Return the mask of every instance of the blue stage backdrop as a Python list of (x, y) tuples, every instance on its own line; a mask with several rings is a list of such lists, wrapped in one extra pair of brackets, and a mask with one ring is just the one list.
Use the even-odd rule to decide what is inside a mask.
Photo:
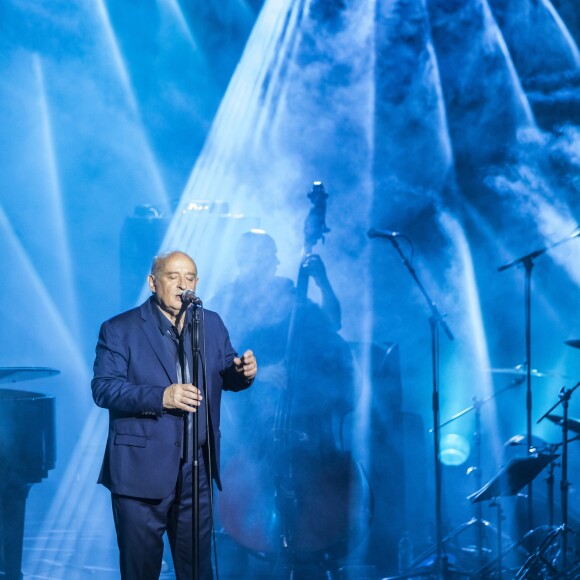
[[(325, 243), (316, 246), (342, 308), (340, 337), (349, 348), (356, 367), (351, 409), (336, 436), (365, 472), (375, 499), (375, 515), (364, 536), (348, 537), (339, 562), (356, 579), (356, 569), (383, 576), (396, 572), (398, 539), (407, 531), (417, 554), (435, 541), (431, 310), (397, 250), (398, 246), (444, 317), (454, 340), (439, 326), (440, 422), (483, 400), (478, 438), (472, 409), (440, 431), (448, 464), (442, 466), (443, 527), (449, 533), (474, 515), (467, 496), (494, 476), (510, 457), (527, 453), (517, 436), (526, 434), (525, 270), (520, 264), (500, 272), (497, 268), (533, 251), (549, 248), (535, 259), (531, 275), (532, 430), (535, 444), (558, 443), (562, 432), (553, 422), (536, 420), (557, 401), (560, 389), (580, 382), (580, 341), (580, 306), (580, 7), (575, 0), (99, 0), (86, 2), (5, 0), (0, 7), (0, 242), (5, 274), (0, 303), (3, 332), (0, 367), (51, 367), (60, 374), (1, 386), (54, 396), (57, 466), (29, 491), (22, 567), (25, 579), (118, 578), (116, 546), (108, 492), (96, 485), (107, 429), (107, 413), (94, 405), (89, 387), (99, 323), (147, 297), (146, 278), (152, 257), (161, 250), (182, 249), (197, 259), (200, 295), (207, 303), (238, 274), (234, 248), (242, 232), (259, 227), (272, 235), (278, 247), (278, 274), (296, 281), (312, 182), (321, 181), (329, 195)], [(218, 544), (224, 578), (259, 577), (264, 565), (218, 526)], [(576, 442), (570, 448), (570, 518), (579, 523), (580, 450)], [(225, 448), (248, 435), (236, 420), (236, 400), (225, 399), (222, 435)], [(506, 503), (506, 529), (514, 541), (522, 536), (522, 503)], [(547, 522), (547, 488), (541, 475), (534, 484), (536, 526)], [(250, 306), (252, 320), (269, 320), (271, 296)], [(459, 533), (453, 548), (460, 556), (474, 539)], [(251, 404), (268, 406), (272, 394), (258, 389)], [(476, 460), (478, 441), (482, 457), (479, 474), (466, 474)], [(278, 367), (264, 365), (265, 377), (274, 384)], [(162, 577), (172, 578), (171, 558), (167, 550)], [(580, 418), (580, 401), (573, 395), (570, 414)], [(369, 239), (369, 228), (398, 233)], [(484, 517), (495, 523), (496, 512), (485, 506)], [(0, 424), (0, 450), (8, 430)], [(311, 287), (311, 300), (320, 303), (321, 295)]]

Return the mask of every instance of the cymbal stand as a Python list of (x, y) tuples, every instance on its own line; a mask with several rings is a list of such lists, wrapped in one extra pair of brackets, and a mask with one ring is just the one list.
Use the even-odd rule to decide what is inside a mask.
[[(497, 508), (497, 555), (497, 566), (498, 576), (499, 580), (503, 579), (502, 578), (503, 568), (503, 553), (502, 532), (503, 510), (501, 503), (497, 497), (492, 500), (489, 507), (493, 507)], [(476, 503), (481, 504), (481, 501)]]
[[(491, 395), (480, 400), (473, 396), (472, 405), (461, 411), (439, 426), (441, 429), (472, 410), (475, 410), (475, 429), (473, 434), (473, 438), (475, 446), (475, 465), (469, 468), (467, 474), (474, 474), (476, 483), (476, 490), (480, 489), (483, 483), (482, 474), (481, 430), (481, 406), (495, 396)], [(477, 502), (475, 508), (475, 517), (470, 520), (467, 524), (459, 527), (460, 531), (467, 525), (477, 525), (477, 531), (476, 535), (477, 541), (477, 557), (479, 566), (483, 566), (483, 546), (484, 526), (492, 527), (490, 523), (483, 519), (483, 507), (481, 502)]]
[[(491, 499), (497, 504), (497, 497), (517, 495), (522, 488), (527, 485), (551, 462), (558, 456), (551, 454), (535, 454), (522, 458), (513, 458), (480, 490), (467, 498), (474, 502), (484, 501)], [(498, 572), (501, 577), (503, 570), (503, 538), (500, 531), (498, 535), (498, 553), (496, 561), (498, 565)], [(491, 569), (489, 563), (486, 566), (475, 573), (475, 577), (482, 577), (484, 572)], [(502, 523), (502, 512), (498, 507), (498, 527), (501, 531)], [(518, 546), (514, 544), (508, 551)]]
[(425, 289), (412, 265), (402, 251), (395, 235), (388, 238), (399, 255), (424, 297), (431, 312), (429, 320), (431, 333), (432, 367), (432, 405), (433, 413), (435, 492), (436, 537), (437, 555), (434, 565), (437, 577), (449, 578), (449, 568), (447, 556), (444, 552), (444, 544), (442, 526), (441, 495), (441, 474), (440, 451), (439, 416), (439, 328), (442, 328), (450, 340), (455, 340), (443, 316)]
[(530, 573), (537, 573), (537, 564), (543, 565), (542, 572), (543, 577), (547, 571), (556, 578), (558, 574), (558, 571), (550, 560), (546, 556), (546, 552), (560, 533), (560, 528), (558, 527), (552, 529), (545, 538), (535, 552), (531, 555), (517, 572), (513, 580), (522, 580), (528, 577)]
[[(476, 452), (476, 464), (474, 468), (476, 485), (476, 490), (480, 489), (483, 485), (482, 472), (481, 436), (481, 406), (483, 402), (477, 400), (474, 396), (475, 418), (475, 430), (473, 435)], [(481, 502), (477, 502), (476, 510), (477, 528), (477, 553), (479, 566), (483, 565), (483, 507)], [(501, 523), (498, 529), (498, 533), (501, 539)], [(501, 510), (501, 506), (498, 505), (498, 510)], [(501, 511), (498, 517), (500, 520)]]
[(574, 391), (580, 386), (580, 381), (575, 386), (570, 389), (562, 388), (559, 394), (559, 400), (536, 422), (538, 423), (549, 416), (553, 410), (561, 404), (563, 408), (562, 431), (562, 439), (561, 478), (560, 487), (561, 495), (562, 525), (557, 529), (561, 537), (561, 542), (560, 563), (561, 571), (565, 571), (567, 564), (568, 542), (568, 535), (570, 531), (568, 524), (568, 493), (570, 485), (568, 478), (568, 419), (568, 414), (569, 402)]
[[(526, 408), (527, 438), (528, 454), (532, 455), (532, 397), (531, 378), (532, 374), (531, 357), (531, 275), (534, 264), (534, 260), (548, 251), (553, 248), (580, 236), (580, 228), (577, 227), (570, 235), (548, 246), (541, 248), (499, 267), (498, 272), (506, 270), (513, 266), (522, 265), (525, 271), (525, 341), (526, 359), (525, 363), (526, 367)], [(533, 529), (533, 494), (532, 481), (528, 486), (528, 530)]]
[(573, 390), (563, 390), (560, 395), (562, 400), (564, 417), (562, 429), (562, 439), (563, 443), (561, 477), (560, 488), (561, 492), (562, 526), (563, 531), (562, 538), (561, 569), (565, 571), (566, 565), (568, 529), (568, 493), (569, 489), (568, 472), (568, 413), (569, 401)]
[[(475, 429), (473, 435), (475, 450), (475, 465), (469, 468), (467, 474), (475, 474), (476, 490), (480, 490), (483, 484), (482, 459), (481, 428), (481, 409), (484, 404), (509, 390), (522, 384), (523, 380), (520, 378), (516, 378), (506, 386), (493, 395), (489, 395), (481, 399), (473, 397), (471, 405), (455, 414), (449, 419), (440, 425), (440, 430), (471, 411), (475, 411)], [(476, 502), (475, 511), (475, 517), (465, 524), (461, 525), (456, 531), (460, 531), (471, 525), (477, 524), (477, 554), (479, 566), (483, 568), (484, 564), (483, 542), (484, 540), (484, 529), (487, 527), (495, 531), (493, 525), (483, 518), (483, 506), (481, 502)], [(430, 433), (434, 430), (430, 428)]]
[[(549, 521), (549, 526), (551, 529), (554, 525), (554, 485), (555, 479), (554, 472), (556, 467), (560, 465), (560, 464), (554, 461), (549, 465), (548, 472), (546, 479), (548, 490), (548, 499)], [(555, 453), (559, 445), (550, 445), (549, 449), (551, 453)]]
[[(433, 578), (433, 565), (429, 560), (432, 555), (437, 552), (437, 545), (433, 545), (424, 551), (414, 559), (406, 570), (399, 574), (382, 579), (385, 580), (402, 580), (423, 577)], [(471, 520), (462, 524), (445, 536), (441, 541), (444, 546), (450, 542), (465, 530), (477, 523), (474, 517)], [(454, 578), (458, 576), (464, 576), (471, 579), (473, 576), (471, 572), (455, 569), (450, 576)], [(490, 523), (484, 520), (484, 525), (491, 526)], [(435, 570), (436, 574), (439, 571)], [(447, 572), (450, 573), (449, 569)]]
[[(531, 363), (531, 275), (534, 264), (534, 259), (545, 252), (546, 248), (531, 253), (510, 263), (500, 267), (497, 271), (502, 271), (516, 264), (523, 264), (525, 272), (525, 345), (526, 355), (525, 359), (526, 379), (526, 408), (527, 442), (528, 454), (532, 453), (532, 402), (531, 373), (532, 368)], [(528, 530), (533, 529), (533, 494), (532, 481), (528, 486)]]
[[(496, 570), (494, 578), (498, 577), (501, 578), (504, 569), (503, 564), (504, 559), (507, 555), (520, 549), (524, 549), (523, 545), (525, 541), (533, 532), (529, 532), (521, 539), (515, 542), (511, 542), (510, 545), (504, 548), (504, 540), (507, 539), (503, 536), (502, 523), (505, 518), (503, 516), (503, 509), (499, 502), (499, 498), (493, 498), (490, 507), (498, 507), (498, 519), (497, 554), (496, 558), (489, 562), (473, 573), (473, 578), (485, 578), (494, 573), (494, 569)], [(529, 552), (525, 550), (527, 556)]]
[(537, 422), (549, 417), (552, 411), (560, 405), (563, 406), (564, 414), (561, 422), (562, 428), (562, 470), (560, 487), (561, 491), (562, 523), (559, 527), (553, 527), (542, 543), (526, 561), (517, 573), (515, 579), (520, 580), (525, 578), (536, 569), (538, 564), (543, 565), (551, 574), (558, 576), (557, 562), (555, 558), (550, 559), (547, 553), (557, 539), (560, 538), (560, 560), (559, 565), (561, 574), (566, 574), (568, 545), (568, 535), (571, 531), (568, 525), (568, 491), (569, 487), (568, 476), (568, 406), (572, 393), (580, 386), (580, 382), (570, 389), (562, 388), (559, 394), (559, 399)]

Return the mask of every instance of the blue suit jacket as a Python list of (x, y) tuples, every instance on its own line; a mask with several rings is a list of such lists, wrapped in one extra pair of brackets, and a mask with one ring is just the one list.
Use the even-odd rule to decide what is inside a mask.
[[(162, 342), (163, 338), (153, 309), (156, 305), (151, 298), (139, 307), (121, 314), (103, 323), (98, 339), (92, 384), (93, 397), (97, 405), (109, 410), (109, 430), (104, 459), (98, 481), (115, 493), (150, 499), (160, 499), (169, 495), (175, 487), (181, 458), (181, 444), (183, 432), (183, 417), (163, 412), (162, 401), (165, 388), (177, 380), (175, 362), (167, 355)], [(227, 330), (218, 314), (205, 310), (201, 319), (200, 337), (205, 333), (205, 348), (202, 339), (201, 354), (207, 365), (206, 399), (209, 403), (210, 415), (208, 434), (212, 452), (210, 459), (214, 478), (219, 488), (220, 405), (222, 389), (240, 390), (250, 385), (233, 368), (233, 358), (237, 356), (231, 344)]]

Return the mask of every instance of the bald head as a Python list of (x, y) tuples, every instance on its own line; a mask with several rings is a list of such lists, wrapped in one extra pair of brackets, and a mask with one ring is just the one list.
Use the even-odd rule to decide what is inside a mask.
[(188, 306), (181, 300), (182, 292), (188, 289), (195, 290), (198, 281), (196, 264), (191, 257), (181, 251), (173, 251), (156, 256), (152, 262), (151, 271), (148, 277), (148, 285), (155, 297), (157, 304), (168, 318), (175, 324), (176, 319)]
[(279, 263), (276, 244), (273, 238), (263, 230), (254, 229), (242, 234), (237, 243), (235, 254), (240, 276), (243, 278), (268, 279), (274, 276)]
[(238, 263), (248, 259), (255, 260), (261, 260), (268, 257), (277, 255), (277, 248), (274, 240), (265, 230), (253, 229), (241, 235), (236, 246), (236, 258)]
[(173, 250), (175, 251), (171, 251), (165, 252), (155, 256), (152, 261), (150, 272), (150, 276), (158, 277), (163, 271), (168, 260), (173, 257), (181, 257), (184, 259), (189, 260), (193, 265), (197, 276), (197, 269), (194, 261), (190, 256), (183, 252)]

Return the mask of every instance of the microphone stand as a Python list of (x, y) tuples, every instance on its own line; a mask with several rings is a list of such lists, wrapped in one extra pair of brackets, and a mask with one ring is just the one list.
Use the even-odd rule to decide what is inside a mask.
[[(187, 461), (191, 455), (192, 465), (192, 574), (193, 580), (198, 580), (199, 576), (199, 480), (198, 434), (198, 412), (187, 413), (185, 445), (184, 455)], [(198, 303), (194, 302), (192, 305), (193, 310), (192, 323), (192, 375), (191, 379), (194, 386), (198, 387), (198, 366), (200, 350), (199, 330), (200, 322)]]
[[(532, 395), (531, 378), (532, 374), (531, 355), (531, 275), (534, 264), (534, 260), (551, 249), (580, 236), (580, 228), (576, 228), (572, 234), (548, 246), (541, 248), (499, 267), (496, 271), (501, 272), (519, 264), (523, 265), (525, 272), (525, 342), (526, 358), (525, 362), (526, 368), (526, 406), (527, 440), (528, 454), (532, 454)], [(533, 493), (532, 480), (528, 485), (528, 531), (533, 530)]]
[(419, 279), (412, 265), (402, 251), (397, 241), (397, 235), (388, 237), (414, 280), (425, 299), (431, 312), (429, 320), (431, 333), (432, 367), (432, 380), (433, 388), (432, 397), (435, 471), (435, 501), (436, 523), (436, 536), (437, 556), (435, 566), (436, 573), (444, 578), (448, 578), (448, 563), (446, 555), (444, 555), (441, 506), (441, 475), (440, 452), (439, 393), (439, 328), (441, 327), (450, 340), (454, 340), (453, 336), (436, 305), (432, 300)]

